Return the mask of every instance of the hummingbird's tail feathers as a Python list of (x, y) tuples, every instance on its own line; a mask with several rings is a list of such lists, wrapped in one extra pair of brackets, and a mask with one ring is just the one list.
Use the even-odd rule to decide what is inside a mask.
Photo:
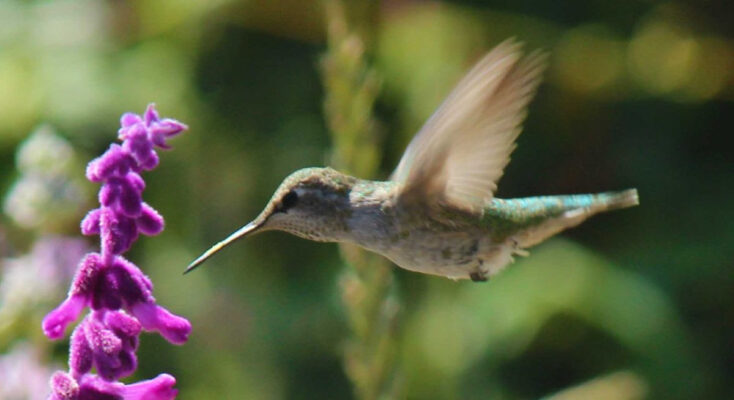
[(637, 189), (629, 189), (619, 192), (604, 193), (596, 195), (603, 199), (607, 206), (607, 211), (631, 207), (639, 205), (639, 199)]
[[(587, 195), (553, 196), (535, 198), (546, 203), (546, 218), (541, 219), (540, 223), (530, 225), (513, 236), (518, 248), (523, 249), (531, 247), (564, 230), (578, 225), (585, 220), (594, 215), (603, 212), (636, 206), (639, 202), (638, 194), (636, 189), (629, 189), (618, 192), (609, 192)], [(552, 206), (556, 201), (559, 206), (554, 214)]]

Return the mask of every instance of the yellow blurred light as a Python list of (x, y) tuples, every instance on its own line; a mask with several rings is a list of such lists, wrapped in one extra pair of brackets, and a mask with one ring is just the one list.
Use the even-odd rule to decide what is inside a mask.
[(630, 43), (628, 51), (628, 58), (630, 70), (639, 83), (650, 92), (658, 94), (666, 94), (680, 89), (688, 84), (699, 65), (698, 64), (701, 58), (701, 46), (691, 33), (678, 26), (674, 26), (668, 21), (656, 20), (644, 25)]
[(572, 90), (580, 92), (597, 92), (614, 84), (622, 74), (624, 66), (623, 58), (624, 54), (621, 42), (615, 39), (609, 31), (602, 26), (596, 25), (587, 25), (568, 31), (560, 40), (558, 46), (554, 51), (552, 71), (560, 84)]
[(712, 98), (721, 92), (734, 77), (734, 50), (729, 42), (716, 38), (702, 38), (697, 41), (701, 50), (697, 66), (687, 84), (683, 89), (683, 95), (690, 100), (704, 100)]

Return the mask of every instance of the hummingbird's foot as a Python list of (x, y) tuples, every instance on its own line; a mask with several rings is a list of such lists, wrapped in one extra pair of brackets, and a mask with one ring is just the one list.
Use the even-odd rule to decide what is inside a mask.
[(525, 257), (529, 256), (530, 252), (520, 247), (519, 241), (513, 238), (511, 240), (513, 244), (513, 250), (512, 254), (520, 256)]
[(470, 275), (470, 279), (474, 282), (485, 282), (488, 280), (487, 276), (489, 271), (485, 271), (482, 267), (484, 264), (484, 260), (482, 259), (478, 259), (479, 264), (478, 265), (476, 271), (470, 272), (469, 277)]
[(485, 282), (489, 279), (486, 276), (486, 274), (480, 271), (474, 271), (476, 272), (471, 272), (469, 275), (471, 280), (474, 282)]

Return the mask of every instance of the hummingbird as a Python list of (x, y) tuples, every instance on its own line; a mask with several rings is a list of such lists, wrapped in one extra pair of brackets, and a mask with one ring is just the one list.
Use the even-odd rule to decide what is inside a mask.
[(485, 281), (513, 261), (515, 255), (527, 255), (527, 249), (564, 230), (577, 225), (596, 213), (639, 205), (637, 189), (591, 194), (545, 196), (511, 199), (494, 198), (497, 183), (509, 161), (526, 114), (526, 109), (540, 82), (547, 56), (544, 52), (535, 51), (525, 55), (519, 42), (509, 38), (489, 52), (466, 74), (411, 141), (389, 180), (375, 181), (357, 178), (327, 167), (301, 169), (286, 177), (258, 217), (212, 247), (189, 265), (185, 272), (189, 272), (224, 247), (241, 238), (263, 231), (281, 230), (312, 241), (353, 243), (387, 258), (403, 269), (460, 280)]

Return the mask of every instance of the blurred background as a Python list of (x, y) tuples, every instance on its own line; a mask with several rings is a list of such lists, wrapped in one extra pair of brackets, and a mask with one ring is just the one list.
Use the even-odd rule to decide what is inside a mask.
[[(456, 82), (481, 55), (509, 36), (551, 53), (550, 65), (498, 191), (498, 197), (594, 192), (637, 187), (642, 206), (599, 216), (541, 245), (487, 284), (459, 282), (394, 270), (399, 309), (394, 397), (413, 399), (653, 399), (734, 398), (734, 205), (734, 157), (730, 149), (734, 93), (734, 20), (727, 0), (683, 1), (407, 1), (347, 1), (348, 19), (380, 84), (373, 113), (380, 177), (386, 179), (411, 137)], [(66, 368), (68, 341), (49, 343), (40, 330), (40, 319), (63, 299), (78, 259), (99, 244), (78, 234), (78, 222), (95, 204), (97, 187), (84, 180), (84, 166), (114, 141), (123, 111), (142, 112), (148, 102), (156, 102), (161, 115), (185, 121), (191, 129), (171, 142), (175, 150), (163, 153), (160, 167), (146, 175), (145, 199), (167, 219), (162, 235), (141, 238), (127, 255), (152, 278), (159, 303), (191, 320), (194, 330), (187, 345), (174, 347), (155, 335), (143, 334), (136, 381), (167, 372), (176, 376), (181, 399), (301, 399), (354, 397), (341, 357), (349, 330), (338, 282), (345, 268), (336, 245), (312, 243), (281, 233), (264, 233), (230, 247), (192, 275), (180, 275), (185, 266), (205, 249), (257, 215), (283, 177), (297, 168), (330, 164), (332, 141), (323, 113), (322, 59), (328, 47), (322, 1), (272, 0), (0, 1), (0, 399), (43, 399), (51, 371)]]

